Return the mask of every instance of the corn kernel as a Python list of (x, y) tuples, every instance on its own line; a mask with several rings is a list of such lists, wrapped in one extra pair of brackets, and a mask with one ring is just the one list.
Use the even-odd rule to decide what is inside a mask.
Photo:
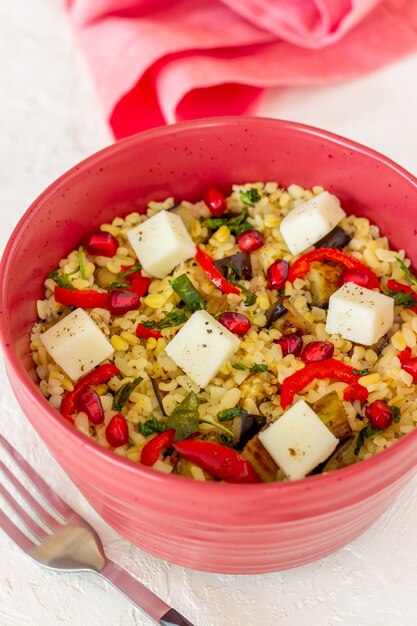
[(274, 228), (280, 225), (281, 219), (279, 216), (271, 214), (267, 214), (264, 219), (264, 223), (265, 227), (270, 228)]
[(225, 243), (228, 239), (230, 234), (230, 230), (229, 229), (226, 225), (222, 225), (215, 233), (213, 236), (219, 243)]
[(288, 192), (284, 191), (280, 196), (278, 202), (280, 207), (283, 208), (287, 205), (291, 198)]
[(259, 306), (262, 310), (266, 310), (269, 308), (270, 304), (268, 295), (265, 293), (263, 293), (257, 296), (257, 306)]
[(368, 387), (377, 383), (380, 382), (380, 377), (379, 373), (375, 372), (361, 377), (358, 381), (362, 386)]
[(405, 349), (407, 346), (406, 342), (403, 335), (401, 331), (397, 331), (391, 338), (391, 343), (396, 349), (401, 351)]
[(157, 339), (153, 337), (150, 337), (147, 341), (146, 345), (146, 349), (149, 350), (153, 350), (156, 348), (157, 344)]
[(190, 232), (191, 236), (195, 238), (200, 236), (202, 231), (202, 227), (200, 222), (198, 221), (200, 220), (194, 220), (191, 224)]
[(120, 228), (117, 228), (119, 227), (108, 224), (104, 224), (100, 226), (100, 230), (111, 234), (116, 237), (120, 234)]
[(120, 337), (126, 341), (129, 345), (136, 345), (139, 343), (139, 339), (132, 333), (127, 331), (123, 331), (120, 333)]
[(152, 308), (157, 309), (162, 307), (165, 303), (167, 299), (166, 294), (164, 293), (152, 293), (147, 296), (144, 300), (144, 304), (149, 307)]
[(128, 342), (126, 341), (121, 337), (117, 335), (113, 335), (110, 340), (111, 343), (113, 347), (116, 351), (124, 351), (124, 352), (128, 350), (129, 346)]

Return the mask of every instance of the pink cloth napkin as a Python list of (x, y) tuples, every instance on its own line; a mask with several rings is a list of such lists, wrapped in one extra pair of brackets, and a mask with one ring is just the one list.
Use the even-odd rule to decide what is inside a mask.
[(148, 128), (180, 120), (216, 115), (242, 114), (252, 112), (260, 94), (267, 87), (322, 84), (350, 79), (379, 68), (417, 48), (417, 0), (93, 0), (64, 0), (90, 64), (105, 112), (117, 139)]

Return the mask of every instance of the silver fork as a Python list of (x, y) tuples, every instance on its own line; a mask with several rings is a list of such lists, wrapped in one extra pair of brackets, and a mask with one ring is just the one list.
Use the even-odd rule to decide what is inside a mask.
[(99, 574), (111, 583), (135, 604), (141, 610), (161, 626), (193, 626), (189, 621), (106, 556), (100, 538), (92, 526), (61, 499), (0, 433), (0, 442), (61, 520), (57, 521), (48, 511), (43, 504), (33, 496), (0, 460), (0, 469), (41, 521), (49, 530), (45, 531), (25, 509), (21, 507), (4, 485), (0, 483), (0, 494), (12, 508), (35, 540), (23, 533), (0, 508), (0, 526), (19, 547), (29, 555), (32, 559), (50, 569), (61, 571), (92, 571)]

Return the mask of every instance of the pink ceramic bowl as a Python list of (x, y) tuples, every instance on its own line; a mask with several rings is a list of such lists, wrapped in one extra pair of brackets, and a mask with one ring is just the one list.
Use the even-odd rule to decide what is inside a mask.
[(29, 208), (8, 242), (1, 265), (1, 336), (10, 382), (23, 411), (66, 472), (97, 511), (117, 531), (138, 546), (159, 557), (192, 568), (225, 573), (258, 573), (288, 568), (312, 561), (335, 551), (368, 528), (390, 504), (416, 468), (417, 460), (417, 430), (383, 453), (348, 468), (329, 474), (285, 484), (238, 485), (196, 482), (176, 476), (164, 475), (123, 459), (103, 449), (79, 433), (55, 412), (41, 395), (29, 349), (29, 333), (36, 316), (35, 299), (42, 297), (44, 277), (79, 241), (83, 234), (116, 215), (143, 208), (150, 199), (161, 200), (171, 195), (193, 201), (201, 197), (202, 190), (213, 182), (228, 190), (232, 183), (275, 180), (285, 185), (296, 182), (304, 186), (321, 184), (339, 196), (345, 209), (366, 216), (379, 225), (395, 247), (404, 248), (417, 263), (416, 232), (417, 180), (390, 160), (362, 146), (323, 131), (288, 122), (255, 118), (224, 118), (190, 122), (146, 132), (112, 145), (81, 163), (53, 183)]

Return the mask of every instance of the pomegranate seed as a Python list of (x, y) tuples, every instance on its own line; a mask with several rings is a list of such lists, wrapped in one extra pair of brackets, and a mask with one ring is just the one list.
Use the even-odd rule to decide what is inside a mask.
[(137, 309), (140, 305), (140, 296), (135, 293), (130, 292), (125, 290), (115, 289), (109, 293), (108, 303), (110, 312), (114, 315), (123, 314), (129, 311)]
[(417, 357), (415, 357), (401, 362), (401, 367), (408, 373), (413, 377), (413, 382), (417, 382)]
[(303, 341), (301, 337), (295, 334), (290, 334), (283, 337), (273, 341), (277, 344), (281, 346), (283, 358), (289, 354), (293, 354), (295, 356), (300, 356), (303, 346)]
[(151, 280), (148, 277), (138, 276), (131, 281), (130, 288), (131, 291), (141, 297), (146, 295), (148, 291)]
[(240, 249), (244, 252), (251, 252), (256, 250), (263, 246), (264, 242), (262, 234), (258, 230), (254, 229), (250, 229), (239, 234), (237, 238), (237, 242)]
[(267, 269), (267, 276), (270, 288), (279, 290), (285, 287), (285, 283), (288, 275), (289, 269), (289, 265), (286, 261), (282, 260), (277, 260)]
[(218, 188), (213, 186), (207, 189), (203, 195), (203, 199), (208, 208), (212, 214), (216, 217), (220, 217), (227, 209), (226, 199), (222, 193)]
[(384, 401), (380, 400), (376, 400), (367, 406), (365, 410), (365, 415), (368, 419), (372, 427), (380, 430), (384, 430), (388, 428), (391, 424), (393, 420), (393, 413), (390, 407)]
[(87, 236), (84, 240), (84, 246), (88, 254), (109, 257), (111, 257), (115, 255), (119, 246), (118, 240), (114, 236), (107, 232), (103, 231), (95, 231)]
[(104, 420), (104, 412), (100, 397), (96, 391), (89, 389), (80, 395), (77, 399), (77, 406), (78, 410), (86, 413), (89, 419), (92, 423), (96, 425), (101, 424)]
[(244, 315), (239, 313), (233, 312), (224, 312), (218, 317), (218, 321), (224, 326), (231, 332), (238, 336), (244, 335), (251, 329), (251, 324), (248, 318)]
[(334, 346), (331, 342), (323, 341), (314, 341), (306, 345), (301, 355), (301, 360), (305, 363), (310, 363), (324, 360), (328, 359), (332, 357), (334, 352)]
[(369, 275), (363, 272), (357, 271), (358, 270), (345, 269), (340, 275), (338, 281), (338, 285), (341, 286), (346, 283), (349, 282), (357, 284), (359, 286), (367, 288), (371, 281), (371, 279)]
[(129, 431), (127, 422), (124, 416), (120, 413), (113, 416), (108, 425), (105, 432), (106, 438), (108, 442), (112, 447), (116, 448), (123, 445), (127, 444), (129, 439)]

